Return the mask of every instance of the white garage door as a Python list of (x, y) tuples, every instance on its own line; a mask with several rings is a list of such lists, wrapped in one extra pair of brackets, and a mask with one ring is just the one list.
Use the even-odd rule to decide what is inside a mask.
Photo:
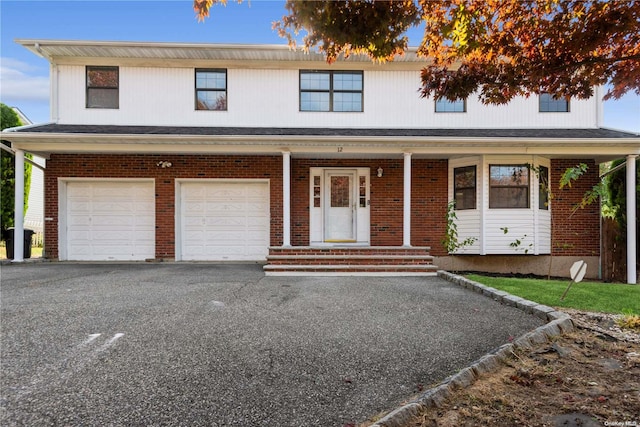
[(185, 182), (180, 185), (180, 202), (181, 216), (180, 220), (181, 260), (265, 260), (268, 252), (269, 238), (269, 191), (267, 182)]
[(99, 181), (69, 181), (66, 185), (66, 236), (67, 246), (66, 260), (143, 260), (155, 257), (155, 205), (154, 182)]

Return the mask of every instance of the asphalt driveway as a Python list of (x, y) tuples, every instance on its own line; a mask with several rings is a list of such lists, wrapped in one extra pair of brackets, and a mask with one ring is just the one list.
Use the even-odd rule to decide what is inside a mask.
[(53, 425), (297, 426), (342, 426), (363, 421), (377, 413), (395, 408), (400, 402), (462, 368), (494, 348), (542, 324), (539, 319), (437, 278), (318, 277), (302, 278), (265, 277), (259, 265), (163, 264), (44, 264), (2, 265), (1, 270), (1, 368), (0, 425)]

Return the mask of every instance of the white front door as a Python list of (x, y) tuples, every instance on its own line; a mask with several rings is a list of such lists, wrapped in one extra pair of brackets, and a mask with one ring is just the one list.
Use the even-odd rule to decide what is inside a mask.
[(324, 193), (325, 197), (324, 205), (325, 207), (324, 242), (356, 242), (356, 217), (355, 213), (356, 209), (355, 186), (357, 175), (357, 170), (347, 170), (333, 171), (329, 170), (325, 172), (325, 189)]

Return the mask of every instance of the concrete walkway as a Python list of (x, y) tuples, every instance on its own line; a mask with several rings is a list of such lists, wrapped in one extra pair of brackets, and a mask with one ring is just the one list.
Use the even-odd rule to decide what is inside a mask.
[(342, 426), (363, 421), (383, 411), (391, 410), (407, 399), (466, 366), (494, 348), (543, 324), (540, 319), (438, 278), (322, 278), (266, 278), (259, 265), (163, 264), (86, 264), (44, 263), (1, 266), (1, 425), (148, 425), (231, 426)]

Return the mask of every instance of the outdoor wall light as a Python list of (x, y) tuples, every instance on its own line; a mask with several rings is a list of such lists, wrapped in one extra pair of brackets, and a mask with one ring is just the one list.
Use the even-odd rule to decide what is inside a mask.
[(168, 168), (172, 167), (172, 163), (168, 161), (159, 161), (156, 166), (159, 167), (164, 168)]
[(377, 177), (382, 177), (383, 175), (383, 168), (381, 167), (380, 166), (377, 170)]

